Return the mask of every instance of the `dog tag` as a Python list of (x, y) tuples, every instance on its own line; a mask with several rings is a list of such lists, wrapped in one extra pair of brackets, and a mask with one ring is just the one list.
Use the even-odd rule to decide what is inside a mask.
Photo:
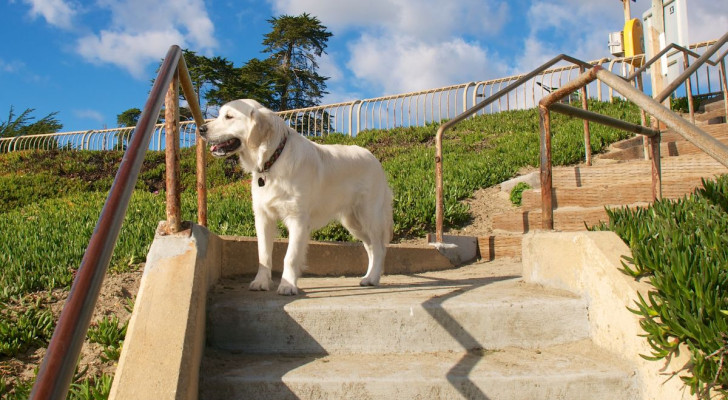
[(265, 180), (261, 177), (259, 177), (258, 180), (258, 185), (259, 187), (263, 187), (265, 184)]

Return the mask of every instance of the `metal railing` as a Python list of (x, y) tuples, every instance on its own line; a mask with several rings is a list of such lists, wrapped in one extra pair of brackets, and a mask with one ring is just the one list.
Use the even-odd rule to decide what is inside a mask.
[[(587, 86), (596, 81), (601, 99), (602, 82), (608, 86), (611, 100), (613, 88), (630, 100), (638, 93), (643, 97), (649, 99), (642, 91), (641, 77), (643, 72), (663, 55), (674, 48), (682, 49), (675, 45), (667, 48), (653, 57), (641, 68), (626, 77), (620, 77), (606, 70), (599, 65), (594, 65), (562, 54), (509, 84), (505, 87), (451, 120), (441, 125), (436, 134), (435, 172), (436, 176), (436, 241), (443, 242), (444, 208), (443, 167), (442, 139), (445, 132), (460, 122), (505, 96), (548, 68), (560, 61), (570, 61), (573, 65), (561, 68), (565, 70), (580, 68), (581, 74), (577, 79), (582, 85), (575, 85), (573, 80), (558, 88), (553, 88), (548, 95), (539, 100), (539, 110), (542, 110), (545, 100), (554, 111), (567, 113), (584, 119), (585, 162), (591, 166), (591, 151), (589, 127), (589, 120), (647, 136), (658, 145), (652, 145), (653, 181), (653, 190), (659, 198), (660, 179), (659, 172), (659, 129), (646, 128), (645, 110), (671, 120), (669, 126), (675, 129), (693, 143), (702, 143), (698, 147), (715, 157), (720, 157), (724, 145), (708, 135), (708, 139), (704, 138), (705, 133), (694, 127), (685, 127), (683, 119), (667, 109), (656, 109), (653, 104), (644, 102), (635, 103), (642, 108), (642, 125), (636, 125), (613, 119), (589, 112), (587, 108)], [(719, 66), (721, 83), (726, 101), (726, 118), (728, 118), (728, 91), (726, 87), (725, 62), (725, 51), (716, 62), (708, 60), (728, 39), (728, 33), (720, 39), (712, 42), (712, 46), (690, 66), (685, 62), (685, 71), (656, 96), (660, 102), (663, 101), (704, 64)], [(545, 229), (553, 229), (553, 211), (551, 193), (551, 168), (550, 133), (547, 139), (542, 132), (540, 164), (541, 164), (543, 225)], [(581, 90), (582, 110), (555, 103), (577, 90)], [(644, 56), (629, 58), (622, 58), (622, 62), (631, 64), (635, 60)], [(698, 54), (683, 48), (688, 55), (698, 56)], [(541, 124), (549, 125), (549, 121), (541, 117)], [(544, 188), (544, 181), (548, 181), (548, 188)], [(692, 91), (688, 83), (686, 91)], [(691, 105), (692, 96), (688, 94)], [(615, 82), (616, 78), (619, 82), (619, 87)], [(728, 162), (726, 158), (720, 163)], [(639, 90), (633, 87), (630, 80)], [(599, 63), (605, 63), (603, 58)], [(613, 61), (608, 68), (613, 67)], [(585, 72), (586, 67), (591, 69)]]
[[(645, 135), (650, 138), (651, 167), (653, 200), (661, 198), (660, 133), (658, 125), (660, 121), (717, 161), (728, 168), (728, 146), (684, 119), (661, 104), (674, 90), (684, 82), (689, 81), (689, 77), (703, 64), (709, 62), (713, 65), (720, 64), (723, 84), (724, 102), (728, 104), (728, 89), (725, 84), (725, 58), (728, 52), (723, 52), (715, 62), (709, 60), (728, 40), (728, 32), (718, 40), (697, 60), (653, 98), (634, 88), (628, 81), (598, 66), (591, 69), (540, 101), (539, 108), (541, 137), (540, 154), (541, 164), (542, 228), (552, 230), (554, 225), (553, 210), (550, 110), (619, 128)], [(597, 78), (643, 109), (653, 117), (652, 129), (556, 103), (573, 91), (584, 87)], [(663, 54), (659, 54), (645, 65), (651, 64)], [(728, 116), (728, 105), (726, 110)]]
[[(278, 112), (293, 127), (303, 135), (316, 136), (338, 133), (354, 136), (366, 129), (389, 129), (398, 127), (421, 126), (432, 123), (438, 123), (453, 118), (505, 86), (522, 78), (523, 74), (502, 78), (466, 83), (419, 91)], [(75, 150), (125, 150), (134, 131), (133, 127), (63, 132), (0, 138), (0, 153), (31, 149), (48, 150), (54, 149)], [(579, 67), (571, 65), (546, 70), (522, 86), (521, 90), (515, 90), (490, 105), (489, 109), (481, 109), (480, 114), (536, 107), (538, 101), (555, 88), (570, 80), (579, 73)], [(196, 141), (195, 135), (196, 125), (193, 121), (180, 122), (180, 147), (192, 147)], [(148, 149), (160, 151), (165, 149), (165, 133), (164, 124), (156, 124)], [(625, 75), (632, 59), (613, 59), (603, 58), (588, 63), (595, 65), (609, 63), (611, 68), (621, 65)], [(597, 82), (587, 91), (601, 101), (613, 99), (611, 91), (606, 96), (602, 92), (602, 85)]]
[[(50, 133), (0, 138), (0, 153), (34, 149), (39, 150), (99, 150), (103, 151), (116, 150), (124, 151), (128, 146), (136, 127), (121, 127), (108, 129)], [(196, 142), (196, 124), (192, 121), (182, 121), (180, 125), (180, 147), (193, 147)], [(164, 151), (165, 135), (164, 123), (154, 125), (149, 145), (149, 150)]]
[[(167, 233), (179, 232), (181, 228), (179, 211), (180, 207), (178, 185), (179, 163), (178, 140), (177, 136), (179, 125), (179, 85), (181, 85), (196, 121), (200, 124), (204, 123), (181, 50), (178, 46), (172, 46), (165, 57), (145, 106), (138, 125), (131, 136), (120, 166), (75, 278), (44, 358), (30, 397), (34, 399), (65, 399), (67, 394), (105, 274), (109, 264), (133, 190), (161, 108), (165, 97), (165, 123), (168, 134), (166, 139), (167, 167), (167, 222), (165, 228)], [(204, 147), (198, 143), (198, 188), (204, 188), (205, 176)], [(204, 209), (202, 214), (198, 213), (198, 223), (206, 225), (206, 213)], [(198, 197), (198, 205), (206, 210), (206, 199)]]
[[(443, 163), (442, 140), (445, 132), (460, 122), (476, 113), (533, 78), (541, 74), (552, 66), (561, 61), (566, 61), (571, 63), (583, 70), (593, 67), (593, 65), (566, 55), (562, 54), (539, 66), (529, 73), (522, 76), (482, 101), (451, 120), (441, 125), (436, 134), (435, 164), (436, 168), (436, 242), (443, 242), (444, 208), (443, 169)], [(586, 89), (584, 88), (582, 93), (583, 107), (587, 108), (587, 100)], [(588, 135), (588, 125), (585, 123), (585, 142), (589, 144)], [(590, 157), (591, 152), (587, 150), (587, 157)]]

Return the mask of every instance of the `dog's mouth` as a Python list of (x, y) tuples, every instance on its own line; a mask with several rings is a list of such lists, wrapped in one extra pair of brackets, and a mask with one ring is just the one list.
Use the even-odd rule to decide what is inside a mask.
[(212, 144), (210, 147), (210, 150), (213, 155), (219, 157), (225, 156), (237, 150), (241, 146), (241, 142), (238, 138), (233, 138), (228, 140)]

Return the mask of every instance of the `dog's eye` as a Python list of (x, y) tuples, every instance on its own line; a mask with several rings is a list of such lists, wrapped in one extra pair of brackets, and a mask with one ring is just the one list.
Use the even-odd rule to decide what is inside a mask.
[(228, 114), (226, 114), (224, 118), (230, 120), (228, 119), (232, 119), (233, 117), (232, 115)]

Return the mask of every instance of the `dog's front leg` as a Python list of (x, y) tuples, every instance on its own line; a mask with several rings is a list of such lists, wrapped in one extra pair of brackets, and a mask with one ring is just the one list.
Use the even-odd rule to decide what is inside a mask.
[(281, 282), (278, 288), (278, 294), (283, 295), (294, 295), (298, 294), (297, 281), (300, 275), (300, 272), (306, 260), (306, 253), (310, 233), (308, 229), (308, 225), (306, 221), (290, 218), (286, 221), (289, 234), (289, 240), (288, 247), (284, 261), (283, 272)]
[(269, 290), (272, 282), (272, 277), (271, 273), (273, 264), (273, 242), (276, 235), (277, 228), (275, 220), (266, 215), (262, 212), (255, 212), (255, 221), (256, 231), (258, 238), (258, 254), (259, 262), (257, 275), (250, 285), (250, 290), (256, 291)]

